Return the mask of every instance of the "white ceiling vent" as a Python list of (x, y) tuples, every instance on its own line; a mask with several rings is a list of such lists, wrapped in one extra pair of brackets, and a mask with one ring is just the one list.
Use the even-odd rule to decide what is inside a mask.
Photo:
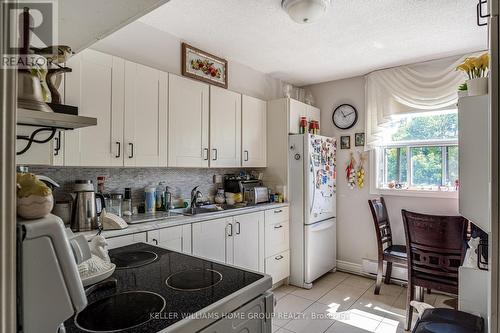
[(327, 11), (329, 6), (330, 6), (331, 0), (282, 0), (281, 6), (295, 22), (300, 23), (308, 23), (316, 21), (324, 15)]

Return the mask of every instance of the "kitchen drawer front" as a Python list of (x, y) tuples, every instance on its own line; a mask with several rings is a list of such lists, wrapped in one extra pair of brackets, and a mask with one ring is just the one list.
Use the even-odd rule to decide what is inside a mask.
[(273, 284), (278, 282), (290, 276), (290, 255), (289, 250), (277, 254), (266, 258), (265, 263), (265, 273), (271, 275)]
[(275, 222), (265, 221), (265, 258), (281, 252), (285, 251), (289, 249), (289, 224), (288, 219), (287, 221)]
[(141, 242), (146, 242), (146, 232), (141, 232), (143, 233), (131, 234), (123, 236), (108, 238), (106, 240), (108, 244), (108, 249), (111, 249), (128, 245)]
[(183, 231), (182, 226), (175, 226), (177, 227), (172, 227), (155, 230), (149, 231), (147, 232), (148, 238), (148, 242), (153, 245), (159, 246), (164, 248), (180, 252), (183, 250)]
[(288, 221), (289, 219), (289, 207), (280, 207), (282, 208), (278, 208), (265, 211), (265, 219), (266, 223), (271, 223)]

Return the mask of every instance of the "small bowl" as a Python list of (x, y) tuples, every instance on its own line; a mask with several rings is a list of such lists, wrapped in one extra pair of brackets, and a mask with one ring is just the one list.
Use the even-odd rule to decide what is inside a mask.
[(30, 196), (22, 198), (17, 198), (17, 214), (21, 217), (25, 219), (38, 219), (47, 216), (52, 210), (54, 203), (52, 193), (51, 195), (45, 196), (30, 195)]

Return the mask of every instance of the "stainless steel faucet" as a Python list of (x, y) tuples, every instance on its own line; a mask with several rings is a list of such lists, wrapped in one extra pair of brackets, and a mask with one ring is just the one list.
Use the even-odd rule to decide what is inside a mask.
[(196, 207), (199, 207), (199, 200), (201, 200), (202, 196), (202, 194), (198, 189), (199, 186), (197, 186), (193, 188), (191, 192), (191, 203), (190, 208), (192, 209)]

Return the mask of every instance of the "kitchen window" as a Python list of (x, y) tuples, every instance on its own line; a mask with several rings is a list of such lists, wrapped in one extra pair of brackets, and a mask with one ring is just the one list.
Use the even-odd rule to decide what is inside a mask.
[(422, 191), (442, 191), (451, 192), (455, 191), (458, 183), (458, 121), (456, 109), (436, 112), (428, 112), (424, 114), (414, 114), (396, 117), (385, 130), (383, 143), (376, 149), (377, 163), (377, 189), (399, 191), (403, 190)]

